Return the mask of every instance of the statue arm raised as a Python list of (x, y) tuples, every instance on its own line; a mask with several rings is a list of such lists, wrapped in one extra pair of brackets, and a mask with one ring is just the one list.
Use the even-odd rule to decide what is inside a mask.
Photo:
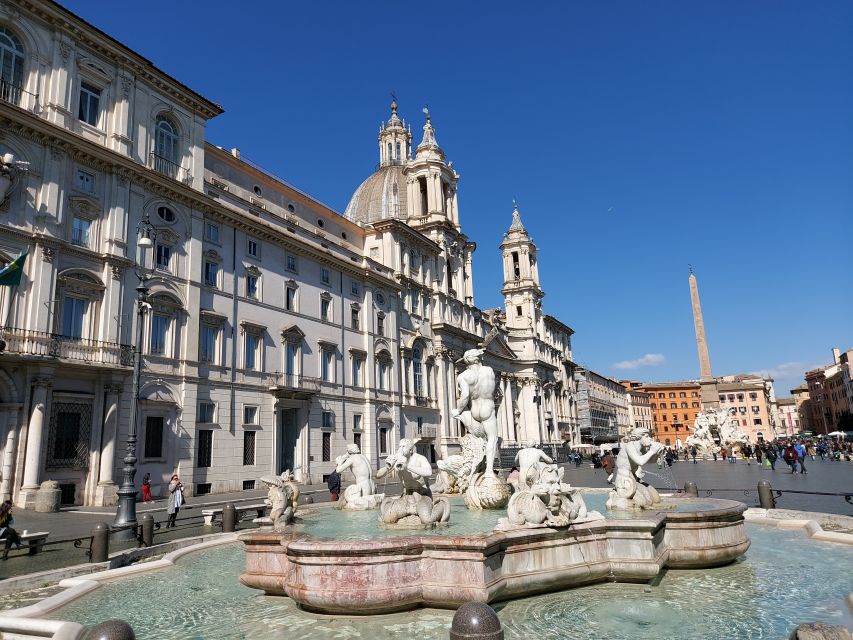
[(347, 455), (347, 458), (339, 463), (336, 467), (336, 473), (343, 473), (347, 469), (352, 466), (353, 462), (353, 458)]
[(407, 466), (407, 470), (415, 474), (417, 474), (425, 478), (431, 477), (432, 472), (432, 468), (428, 460), (424, 457), (420, 455), (412, 455), (409, 460)]

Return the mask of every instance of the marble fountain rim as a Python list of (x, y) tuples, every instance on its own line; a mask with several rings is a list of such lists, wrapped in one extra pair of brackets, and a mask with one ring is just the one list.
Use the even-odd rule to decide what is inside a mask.
[[(4, 611), (0, 615), (0, 633), (15, 633), (25, 626), (27, 631), (40, 632), (51, 638), (56, 633), (67, 630), (68, 635), (62, 636), (70, 640), (81, 640), (85, 631), (80, 625), (62, 620), (46, 619), (42, 617), (76, 600), (105, 583), (127, 575), (132, 568), (132, 573), (145, 573), (162, 569), (175, 564), (184, 556), (216, 546), (240, 543), (240, 549), (244, 546), (240, 540), (245, 534), (222, 533), (204, 537), (206, 541), (185, 547), (165, 555), (161, 560), (148, 562), (117, 569), (111, 569), (89, 574), (84, 578), (63, 579), (57, 583), (65, 589), (35, 604)], [(790, 515), (802, 514), (803, 518), (772, 518), (773, 512), (783, 510), (768, 510), (749, 508), (745, 506), (743, 514), (746, 522), (794, 530), (801, 529), (808, 539), (817, 542), (830, 542), (853, 545), (853, 534), (824, 530), (814, 517), (820, 515), (829, 518), (838, 515), (819, 512), (791, 512)], [(281, 544), (280, 534), (270, 533), (257, 533), (269, 538), (269, 543)], [(584, 490), (593, 493), (610, 491), (605, 489), (590, 488)], [(853, 592), (848, 595), (848, 604), (853, 612)], [(333, 614), (315, 614), (330, 617), (338, 617)], [(323, 505), (311, 505), (315, 509)]]

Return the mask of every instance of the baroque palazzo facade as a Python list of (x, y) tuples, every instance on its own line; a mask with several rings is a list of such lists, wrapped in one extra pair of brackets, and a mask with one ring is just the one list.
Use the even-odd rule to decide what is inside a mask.
[[(570, 327), (543, 313), (536, 247), (515, 210), (502, 244), (505, 309), (481, 310), (475, 306), (471, 263), (476, 246), (462, 230), (457, 195), (459, 176), (446, 160), (428, 117), (417, 148), (394, 105), (379, 134), (379, 168), (357, 190), (343, 215), (230, 151), (205, 143), (205, 123), (223, 110), (58, 4), (31, 0), (10, 0), (0, 5), (0, 155), (12, 154), (0, 199), (0, 257), (4, 263), (29, 252), (19, 287), (0, 287), (4, 348), (0, 356), (0, 496), (31, 507), (40, 481), (59, 480), (67, 504), (114, 504), (130, 419), (138, 272), (149, 289), (143, 316), (142, 371), (139, 400), (137, 480), (150, 471), (156, 495), (176, 471), (194, 494), (254, 488), (257, 477), (292, 467), (301, 481), (319, 481), (334, 468), (334, 459), (353, 441), (379, 466), (403, 437), (419, 438), (418, 448), (433, 459), (459, 450), (460, 425), (451, 419), (459, 359), (466, 349), (481, 347), (500, 378), (495, 397), (504, 444), (579, 442)], [(154, 248), (139, 248), (135, 229), (145, 217), (157, 228)]]

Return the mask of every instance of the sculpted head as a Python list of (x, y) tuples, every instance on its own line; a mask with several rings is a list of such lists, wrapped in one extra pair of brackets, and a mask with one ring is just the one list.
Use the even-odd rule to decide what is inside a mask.
[(464, 352), (462, 360), (468, 365), (480, 363), (484, 351), (481, 349), (471, 349)]
[(415, 440), (405, 438), (400, 440), (394, 468), (399, 471), (405, 469), (408, 459), (411, 457), (415, 450)]
[(358, 454), (360, 453), (360, 449), (358, 445), (353, 443), (352, 444), (348, 444), (346, 450), (347, 454), (353, 455)]

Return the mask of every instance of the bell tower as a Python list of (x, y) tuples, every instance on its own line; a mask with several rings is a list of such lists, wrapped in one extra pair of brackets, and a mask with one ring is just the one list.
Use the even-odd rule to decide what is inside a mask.
[(416, 149), (415, 154), (406, 171), (410, 222), (414, 225), (446, 221), (459, 230), (457, 191), (458, 175), (450, 164), (446, 163), (445, 154), (437, 142), (429, 111), (425, 107), (426, 122), (423, 128), (423, 139)]
[(397, 103), (394, 99), (391, 104), (391, 115), (387, 122), (383, 121), (380, 126), (378, 141), (379, 145), (379, 166), (402, 165), (410, 159), (412, 134), (397, 114)]
[(501, 293), (505, 296), (506, 316), (506, 326), (510, 329), (529, 329), (531, 333), (537, 333), (541, 318), (541, 301), (544, 295), (540, 285), (538, 269), (537, 249), (522, 223), (517, 205), (514, 205), (511, 224), (500, 246), (503, 255), (504, 283)]

